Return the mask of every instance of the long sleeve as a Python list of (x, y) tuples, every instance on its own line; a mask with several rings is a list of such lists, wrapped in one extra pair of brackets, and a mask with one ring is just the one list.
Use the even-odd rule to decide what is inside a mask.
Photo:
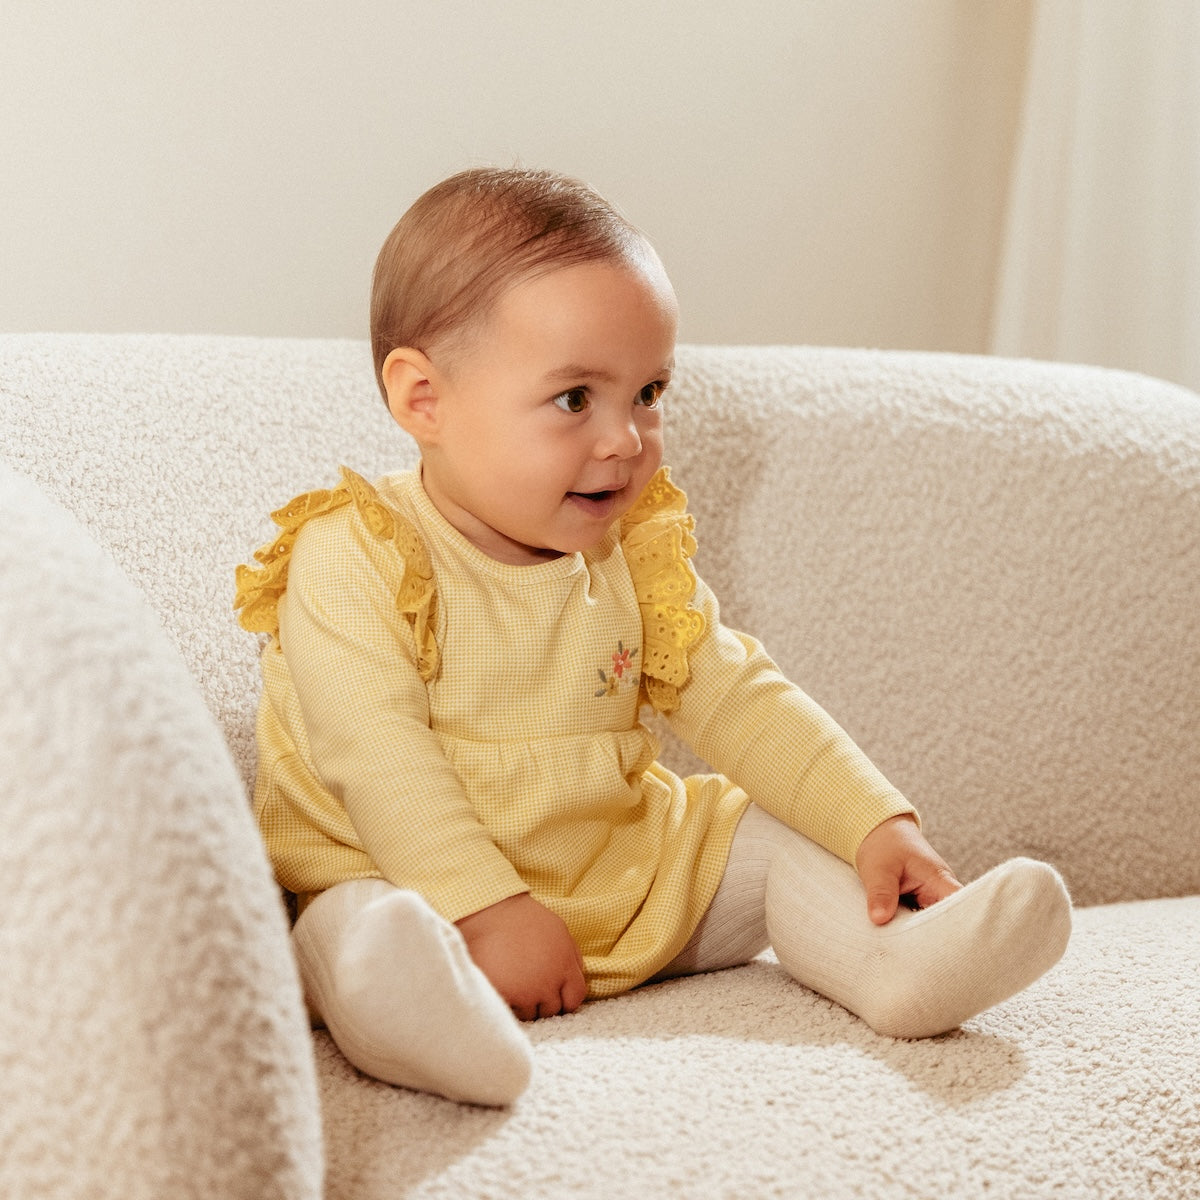
[(704, 616), (705, 630), (688, 652), (689, 680), (679, 691), (679, 706), (667, 717), (674, 730), (706, 761), (746, 791), (758, 805), (853, 865), (861, 839), (886, 818), (915, 811), (821, 706), (785, 678), (757, 640), (723, 627), (716, 598), (700, 580), (691, 606)]
[(418, 670), (412, 627), (397, 606), (405, 564), (393, 545), (372, 533), (351, 505), (304, 526), (292, 552), (286, 591), (279, 603), (279, 645), (299, 711), (300, 727), (293, 739), (319, 785), (346, 814), (363, 851), (391, 883), (418, 891), (452, 921), (527, 888), (481, 823), (430, 726), (428, 692)]

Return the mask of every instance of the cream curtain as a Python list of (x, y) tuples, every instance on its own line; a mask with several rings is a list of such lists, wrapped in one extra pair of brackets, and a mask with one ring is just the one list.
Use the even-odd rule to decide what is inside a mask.
[(991, 351), (1000, 354), (1085, 362), (1143, 371), (1200, 389), (1200, 1), (1189, 0), (1034, 0), (1026, 95), (993, 312)]

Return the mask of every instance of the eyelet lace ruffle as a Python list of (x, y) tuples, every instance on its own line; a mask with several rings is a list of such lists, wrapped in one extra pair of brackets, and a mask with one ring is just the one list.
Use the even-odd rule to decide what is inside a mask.
[(340, 484), (332, 490), (318, 490), (302, 494), (271, 515), (282, 531), (273, 542), (253, 554), (260, 567), (242, 565), (237, 568), (234, 608), (240, 610), (239, 622), (246, 631), (279, 637), (278, 602), (286, 590), (290, 560), (297, 533), (311, 519), (353, 503), (366, 528), (381, 541), (392, 543), (404, 561), (404, 572), (396, 600), (397, 608), (412, 625), (417, 649), (417, 668), (422, 680), (429, 681), (436, 674), (440, 651), (436, 641), (437, 595), (430, 557), (414, 526), (382, 500), (374, 487), (358, 474), (342, 466)]
[(644, 698), (660, 712), (669, 713), (678, 706), (680, 690), (690, 677), (688, 651), (706, 629), (705, 616), (689, 606), (697, 588), (697, 578), (689, 560), (698, 548), (693, 534), (694, 518), (686, 513), (686, 495), (670, 481), (669, 468), (662, 468), (653, 477), (621, 524), (622, 543), (642, 616), (643, 632), (642, 682)]

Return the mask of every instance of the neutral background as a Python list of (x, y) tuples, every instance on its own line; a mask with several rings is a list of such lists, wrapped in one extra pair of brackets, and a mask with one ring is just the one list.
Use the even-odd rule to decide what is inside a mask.
[(680, 293), (687, 341), (799, 342), (982, 351), (987, 345), (1031, 22), (1030, 0), (603, 0), (336, 0), (205, 0), (0, 0), (0, 330), (160, 331), (363, 336), (369, 272), (379, 244), (407, 204), (443, 174), (477, 163), (547, 165), (583, 176), (612, 199), (657, 243)]

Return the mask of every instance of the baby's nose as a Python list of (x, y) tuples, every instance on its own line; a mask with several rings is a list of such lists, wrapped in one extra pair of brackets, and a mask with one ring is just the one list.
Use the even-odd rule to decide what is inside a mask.
[(631, 458), (640, 453), (642, 448), (642, 439), (634, 418), (632, 414), (606, 421), (597, 445), (597, 457)]

